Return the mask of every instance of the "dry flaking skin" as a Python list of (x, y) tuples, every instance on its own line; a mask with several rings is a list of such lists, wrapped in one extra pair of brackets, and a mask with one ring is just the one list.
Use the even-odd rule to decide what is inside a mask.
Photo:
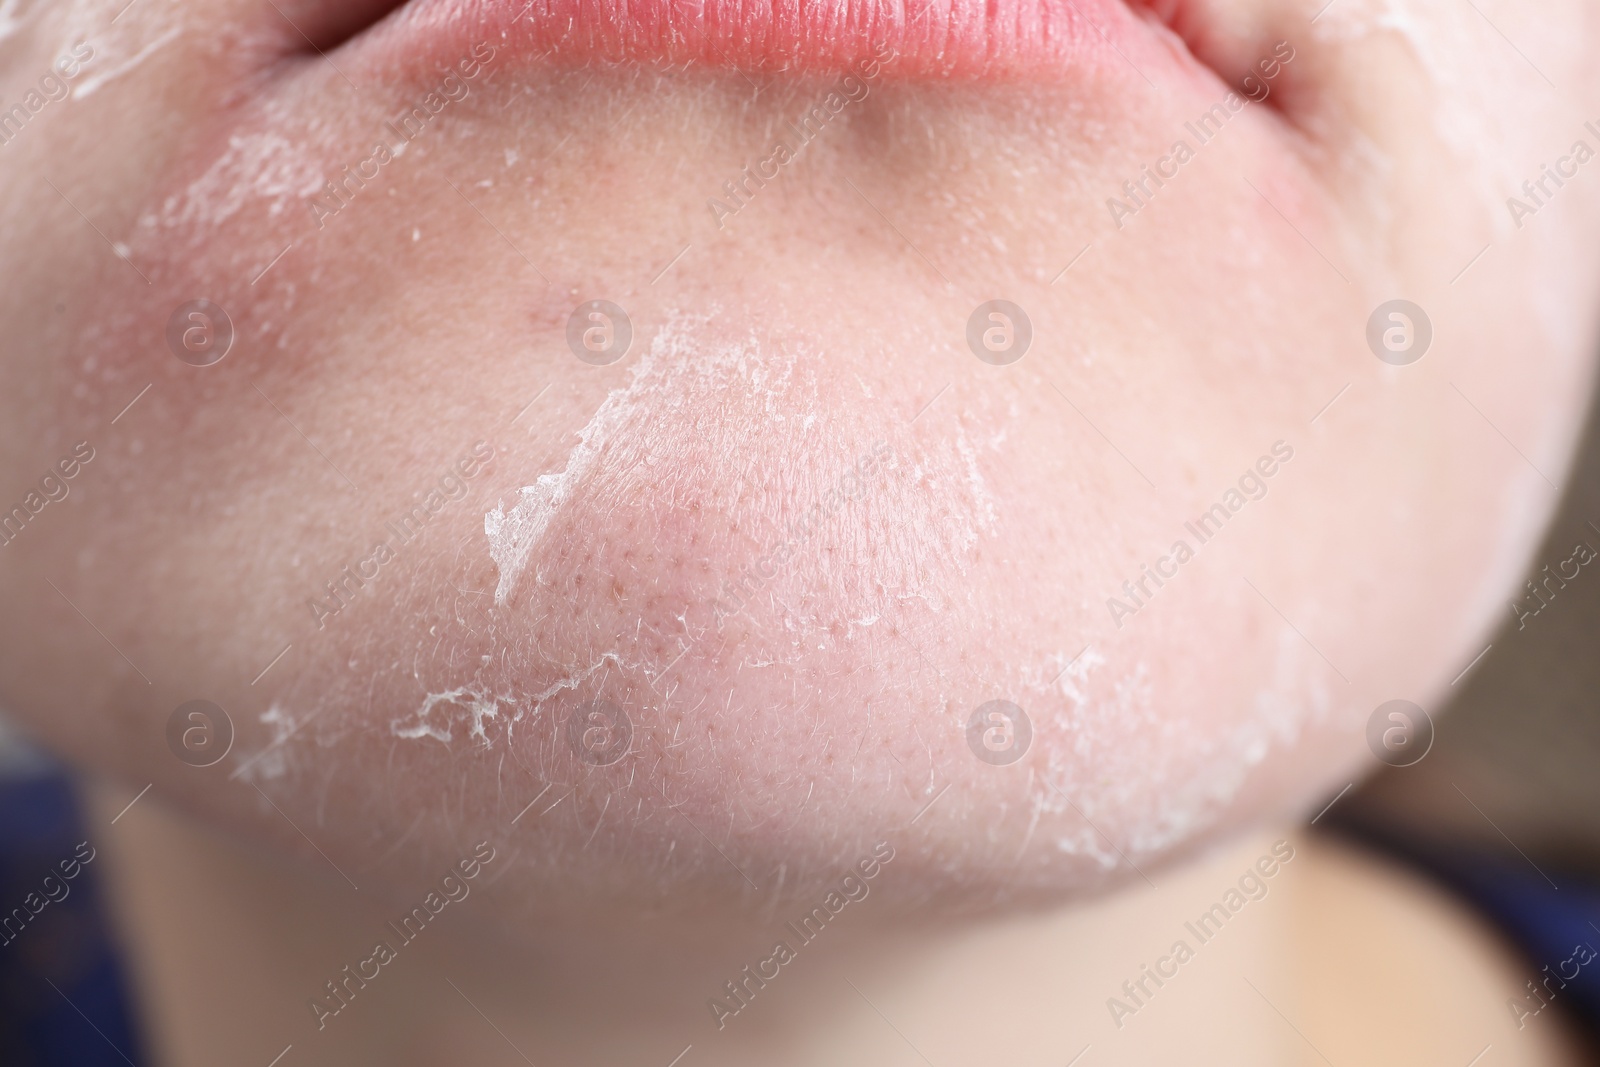
[[(609, 909), (760, 913), (812, 894), (880, 839), (897, 849), (881, 900), (965, 911), (1097, 891), (1249, 822), (1294, 811), (1360, 764), (1370, 709), (1397, 696), (1428, 703), (1483, 646), (1482, 631), (1552, 505), (1591, 375), (1596, 194), (1575, 184), (1512, 235), (1482, 192), (1494, 169), (1458, 168), (1464, 129), (1496, 131), (1495, 156), (1538, 163), (1580, 129), (1498, 37), (1446, 34), (1425, 58), (1396, 27), (1333, 9), (1311, 30), (1286, 5), (1241, 5), (1225, 38), (1127, 24), (1126, 52), (1047, 84), (936, 84), (886, 76), (732, 218), (705, 206), (828, 82), (777, 78), (758, 94), (736, 73), (572, 68), (509, 48), (331, 216), (321, 196), (440, 75), (396, 60), (380, 34), (314, 57), (273, 12), (196, 5), (170, 41), (172, 6), (143, 0), (118, 21), (115, 78), (70, 105), (103, 123), (92, 138), (45, 110), (4, 151), (0, 310), (18, 354), (0, 366), (0, 450), (19, 494), (78, 440), (94, 445), (95, 464), (0, 553), (0, 692), (9, 708), (72, 759), (318, 861), (294, 826), (360, 881), (404, 891), (481, 839), (503, 843), (504, 873), (482, 891), (486, 916), (544, 919)], [(1250, 107), (1120, 229), (1104, 205), (1281, 39), (1297, 49), (1267, 105)], [(1130, 618), (1106, 604), (1280, 441), (1295, 459)], [(480, 440), (494, 461), (330, 613), (308, 611)], [(240, 734), (228, 760), (205, 773), (174, 759), (163, 738), (171, 709), (200, 696), (227, 707)], [(164, 337), (173, 308), (201, 297), (227, 307), (238, 335), (227, 359), (203, 369), (174, 360)], [(1427, 307), (1435, 347), (1404, 369), (1378, 362), (1363, 340), (1372, 308), (1399, 295)], [(614, 367), (582, 364), (564, 341), (573, 308), (600, 297), (627, 307), (635, 347)], [(965, 340), (973, 308), (1002, 297), (1028, 309), (1034, 347), (1007, 368), (979, 362)], [(999, 699), (1030, 715), (1033, 747), (1009, 767), (978, 760), (966, 741), (972, 711)], [(110, 24), (111, 6), (81, 5), (3, 40), (22, 70), (45, 71), (78, 23)], [(568, 724), (595, 700), (624, 710), (632, 744), (615, 762), (584, 761)], [(1600, 99), (1573, 53), (1530, 48), (1584, 107)], [(1504, 93), (1465, 97), (1449, 91), (1478, 70)], [(1419, 25), (1457, 16), (1413, 4)]]

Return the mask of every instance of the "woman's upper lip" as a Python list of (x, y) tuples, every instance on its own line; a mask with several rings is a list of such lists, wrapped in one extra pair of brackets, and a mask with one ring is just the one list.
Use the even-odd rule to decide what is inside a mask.
[(1123, 0), (696, 0), (415, 0), (377, 31), (387, 45), (447, 66), (478, 44), (509, 50), (514, 58), (547, 57), (553, 61), (639, 62), (664, 67), (843, 73), (876, 63), (878, 72), (891, 77), (1024, 78), (1076, 75), (1116, 57), (1135, 22)]

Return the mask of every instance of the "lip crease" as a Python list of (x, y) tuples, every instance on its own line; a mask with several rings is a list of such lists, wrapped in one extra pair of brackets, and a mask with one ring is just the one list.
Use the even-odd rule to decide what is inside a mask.
[(514, 60), (539, 58), (552, 63), (636, 62), (657, 66), (769, 72), (841, 73), (877, 61), (884, 76), (972, 79), (1046, 79), (1082, 77), (1129, 51), (1140, 25), (1122, 0), (705, 0), (697, 5), (658, 0), (415, 0), (376, 30), (380, 47), (426, 63), (445, 63), (480, 42), (507, 49)]

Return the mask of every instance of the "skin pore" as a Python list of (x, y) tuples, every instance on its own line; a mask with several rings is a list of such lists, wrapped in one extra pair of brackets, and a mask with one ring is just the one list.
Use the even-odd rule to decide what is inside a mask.
[[(1055, 70), (941, 77), (916, 64), (733, 69), (698, 62), (594, 63), (428, 4), (367, 30), (359, 4), (85, 2), (27, 8), (0, 38), (5, 100), (20, 98), (81, 41), (93, 57), (3, 145), (0, 442), (7, 508), (86, 442), (94, 457), (0, 549), (0, 701), (72, 764), (210, 827), (167, 830), (166, 847), (234, 889), (218, 907), (272, 928), (258, 897), (261, 856), (301, 856), (281, 891), (287, 916), (348, 892), (364, 917), (413, 901), (483, 841), (496, 855), (452, 920), (464, 945), (500, 938), (508, 975), (556, 959), (540, 982), (593, 992), (637, 960), (636, 1004), (681, 983), (698, 1014), (708, 977), (766, 954), (772, 918), (806, 909), (881, 842), (894, 849), (856, 941), (904, 960), (996, 923), (1039, 922), (1070, 944), (1086, 935), (1062, 905), (1120, 886), (1129, 895), (1245, 828), (1286, 822), (1361, 769), (1371, 709), (1398, 696), (1433, 707), (1475, 655), (1554, 503), (1591, 387), (1597, 199), (1587, 177), (1543, 179), (1595, 114), (1594, 15), (1576, 3), (1471, 17), (1421, 4), (1242, 2), (1103, 9)], [(236, 734), (226, 759), (195, 768), (168, 746), (173, 709), (200, 698), (225, 708)], [(1399, 298), (1424, 308), (1433, 339), (1422, 360), (1396, 367), (1367, 346), (1373, 309)], [(974, 309), (999, 298), (1025, 309), (1033, 342), (1017, 363), (984, 362), (967, 342)], [(1026, 711), (1033, 740), (1016, 764), (987, 763), (967, 743), (973, 710), (1000, 699)], [(620, 360), (594, 366), (568, 344), (569, 318), (590, 299), (624, 308), (633, 340)], [(232, 346), (208, 367), (175, 357), (171, 322), (198, 299), (227, 311)], [(615, 762), (573, 743), (596, 700), (621, 710), (632, 734)], [(366, 934), (333, 944), (307, 970), (328, 977), (371, 951)], [(311, 1027), (301, 979), (265, 985)], [(803, 149), (774, 162), (820, 101)], [(1142, 947), (1106, 970), (1137, 973)]]

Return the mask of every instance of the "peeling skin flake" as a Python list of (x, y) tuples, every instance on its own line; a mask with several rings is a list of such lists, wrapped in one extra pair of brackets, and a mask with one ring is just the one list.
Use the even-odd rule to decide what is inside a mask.
[(241, 754), (242, 765), (237, 773), (248, 781), (270, 781), (283, 777), (289, 769), (290, 758), (286, 741), (294, 734), (298, 724), (295, 718), (275, 700), (267, 710), (258, 716), (258, 720), (271, 730), (272, 738), (266, 747), (253, 755), (247, 756)]
[(627, 387), (611, 391), (589, 424), (579, 434), (580, 439), (561, 471), (539, 476), (534, 485), (523, 487), (509, 512), (500, 504), (485, 516), (484, 527), (492, 557), (500, 573), (495, 602), (503, 606), (515, 592), (524, 569), (556, 512), (572, 497), (576, 484), (593, 469), (606, 443), (633, 412), (642, 383), (650, 371), (657, 344), (637, 365)]
[[(923, 442), (907, 439), (893, 423), (843, 427), (831, 421), (827, 386), (817, 375), (829, 360), (800, 344), (764, 344), (750, 337), (717, 337), (704, 318), (680, 315), (669, 320), (639, 360), (626, 384), (609, 392), (559, 469), (543, 473), (485, 515), (484, 530), (499, 575), (495, 602), (504, 607), (517, 593), (557, 517), (593, 485), (611, 483), (637, 467), (663, 471), (695, 465), (703, 478), (716, 466), (720, 485), (740, 481), (752, 455), (774, 454), (774, 483), (785, 482), (790, 501), (813, 502), (838, 484), (841, 470), (881, 441), (907, 469), (894, 475), (894, 484), (872, 493), (912, 496), (918, 514), (926, 516), (927, 537), (899, 539), (879, 560), (913, 572), (925, 569), (922, 555), (931, 543), (943, 554), (966, 558), (981, 536), (994, 536), (998, 517), (982, 462), (999, 441), (974, 444), (960, 425), (953, 433)], [(784, 499), (767, 498), (774, 520), (788, 520)], [(928, 589), (909, 590), (897, 579), (901, 594), (933, 596)]]
[(484, 726), (485, 720), (498, 718), (501, 701), (512, 703), (511, 696), (492, 696), (475, 687), (464, 686), (441, 692), (428, 694), (413, 716), (414, 721), (408, 726), (403, 719), (391, 723), (391, 730), (398, 737), (415, 739), (429, 737), (447, 744), (452, 740), (452, 719), (446, 715), (442, 724), (433, 722), (432, 711), (441, 704), (463, 708), (468, 712), (472, 720), (469, 736), (487, 745), (488, 739)]
[(489, 748), (493, 743), (486, 726), (495, 721), (503, 721), (508, 741), (514, 725), (537, 712), (544, 703), (563, 691), (576, 689), (606, 667), (621, 668), (624, 662), (616, 652), (607, 652), (591, 665), (573, 671), (525, 698), (509, 692), (492, 693), (478, 683), (426, 694), (421, 704), (408, 718), (392, 720), (389, 728), (394, 736), (409, 739), (431, 738), (445, 744), (453, 742), (455, 725), (470, 718), (469, 739)]
[(635, 445), (651, 438), (651, 427), (668, 413), (681, 412), (692, 397), (713, 395), (718, 387), (742, 379), (746, 385), (775, 396), (786, 387), (793, 359), (774, 369), (765, 365), (754, 342), (707, 346), (696, 335), (693, 322), (673, 322), (664, 328), (638, 362), (627, 385), (611, 392), (580, 435), (562, 470), (545, 474), (520, 490), (517, 500), (508, 511), (502, 503), (485, 516), (484, 526), (492, 557), (500, 573), (495, 602), (503, 606), (515, 593), (525, 569), (554, 517), (572, 498), (578, 488), (595, 469), (611, 442), (625, 429)]
[[(1298, 635), (1287, 626), (1279, 633), (1273, 680), (1255, 696), (1252, 715), (1219, 736), (1205, 726), (1154, 706), (1148, 665), (1140, 661), (1131, 672), (1106, 682), (1110, 689), (1091, 685), (1091, 676), (1108, 661), (1095, 647), (1089, 647), (1046, 689), (1067, 698), (1046, 734), (1073, 738), (1072, 748), (1047, 751), (1044, 776), (1071, 797), (1071, 803), (1046, 782), (1036, 786), (1036, 803), (1048, 814), (1074, 813), (1088, 821), (1081, 829), (1054, 837), (1053, 846), (1063, 854), (1088, 856), (1108, 871), (1183, 843), (1216, 824), (1247, 782), (1250, 774), (1276, 748), (1291, 749), (1310, 724), (1325, 722), (1333, 703)], [(1133, 722), (1136, 733), (1163, 733), (1169, 752), (1203, 752), (1203, 759), (1152, 758), (1146, 747), (1129, 745), (1127, 726)], [(1073, 782), (1073, 770), (1088, 758), (1099, 770), (1091, 782)], [(1023, 691), (1035, 688), (1038, 682), (1028, 680)], [(1102, 830), (1117, 842), (1112, 848)]]

